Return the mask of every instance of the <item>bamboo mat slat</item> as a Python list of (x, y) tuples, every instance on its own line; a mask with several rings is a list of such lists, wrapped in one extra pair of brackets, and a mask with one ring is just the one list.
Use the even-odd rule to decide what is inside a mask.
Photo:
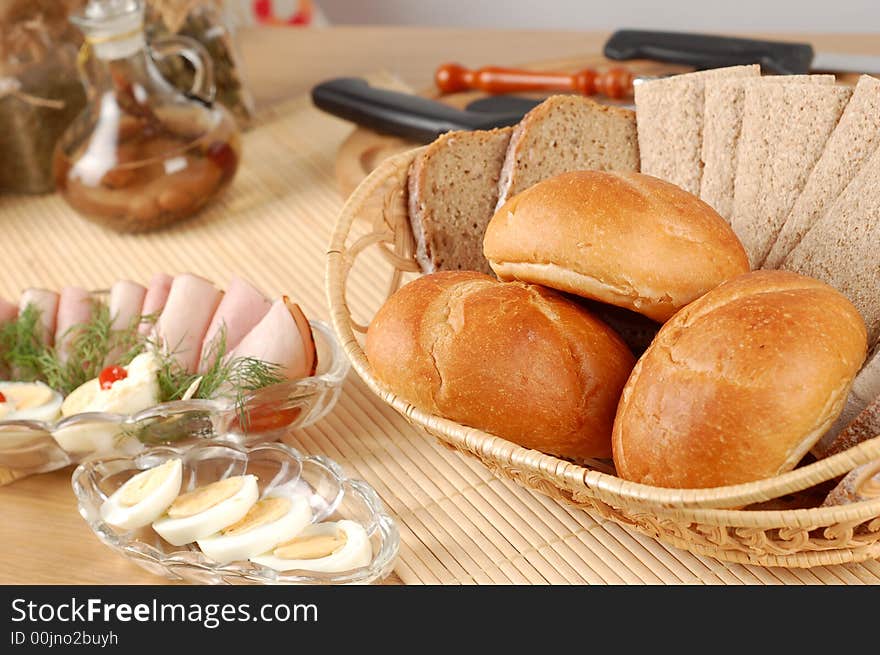
[[(880, 584), (880, 565), (877, 561), (805, 570), (772, 569), (724, 563), (679, 550), (492, 476), (481, 464), (443, 446), (411, 426), (352, 375), (334, 413), (319, 424), (292, 434), (289, 441), (306, 452), (324, 454), (343, 464), (348, 473), (372, 484), (401, 526), (401, 554), (394, 574), (406, 584)], [(323, 287), (325, 250), (341, 203), (332, 172), (336, 149), (349, 132), (348, 125), (314, 111), (305, 97), (264, 115), (261, 125), (244, 136), (244, 162), (231, 191), (200, 217), (160, 233), (134, 236), (117, 235), (79, 219), (58, 197), (0, 197), (0, 260), (5, 274), (0, 278), (0, 295), (13, 299), (27, 286), (102, 288), (123, 276), (144, 282), (156, 271), (199, 273), (223, 286), (232, 274), (242, 275), (273, 296), (288, 293), (313, 317), (327, 318)], [(350, 282), (352, 308), (357, 318), (365, 320), (386, 294), (385, 277), (370, 274), (370, 267), (380, 268), (378, 257), (366, 254), (360, 258)]]

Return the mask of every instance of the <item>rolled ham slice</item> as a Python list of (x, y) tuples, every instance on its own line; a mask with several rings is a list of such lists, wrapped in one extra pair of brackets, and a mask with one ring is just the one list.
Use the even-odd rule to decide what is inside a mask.
[(35, 288), (29, 288), (22, 293), (19, 303), (19, 313), (23, 312), (29, 305), (35, 306), (40, 312), (40, 316), (42, 327), (42, 338), (44, 343), (48, 345), (53, 345), (56, 331), (56, 319), (59, 303), (59, 294), (53, 291)]
[(142, 315), (142, 310), (147, 290), (144, 286), (129, 280), (118, 280), (110, 289), (109, 310), (112, 321), (112, 328), (116, 330), (126, 329), (133, 324), (131, 323)]
[(226, 358), (250, 357), (278, 365), (281, 369), (282, 375), (291, 380), (310, 376), (315, 372), (317, 361), (317, 354), (311, 329), (305, 316), (299, 307), (285, 296), (273, 304), (268, 312), (258, 324), (245, 336), (235, 349), (228, 354)]
[(17, 317), (18, 311), (18, 306), (0, 297), (0, 324), (12, 321)]
[(220, 302), (208, 328), (202, 346), (202, 355), (199, 366), (200, 370), (205, 371), (213, 362), (207, 357), (215, 340), (225, 325), (226, 337), (226, 352), (233, 350), (250, 331), (266, 316), (272, 305), (261, 292), (248, 282), (235, 276), (230, 282), (225, 294)]
[(192, 372), (196, 371), (203, 341), (208, 327), (221, 299), (221, 292), (209, 281), (193, 274), (182, 274), (174, 278), (163, 310), (156, 325), (156, 333), (163, 347), (168, 350), (185, 370)]
[(92, 314), (93, 302), (90, 293), (84, 289), (77, 287), (64, 287), (61, 292), (59, 301), (56, 321), (55, 344), (59, 357), (62, 362), (67, 359), (69, 346), (76, 333), (75, 326), (88, 322)]
[[(141, 312), (142, 316), (158, 315), (165, 307), (170, 290), (174, 278), (168, 274), (162, 273), (157, 273), (152, 277), (144, 298)], [(142, 335), (150, 332), (153, 326), (149, 323), (142, 323), (139, 329)]]

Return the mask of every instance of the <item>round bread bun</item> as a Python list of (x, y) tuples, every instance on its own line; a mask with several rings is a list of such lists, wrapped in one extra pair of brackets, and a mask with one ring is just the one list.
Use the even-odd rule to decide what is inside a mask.
[(613, 442), (615, 468), (622, 479), (663, 487), (700, 488), (738, 484), (766, 478), (793, 469), (838, 416), (866, 353), (866, 327), (858, 311), (847, 298), (821, 281), (784, 271), (756, 271), (731, 280), (695, 301), (668, 321), (636, 365), (622, 395), (614, 425)]
[(549, 178), (514, 196), (495, 213), (484, 236), (484, 254), (499, 279), (535, 283), (632, 310), (660, 322), (668, 320), (676, 311), (726, 280), (750, 270), (746, 252), (728, 223), (707, 204), (677, 186), (650, 176), (632, 172), (576, 171)]
[(611, 430), (620, 394), (636, 360), (616, 333), (581, 307), (550, 290), (520, 283), (503, 283), (479, 272), (439, 272), (417, 279), (396, 292), (377, 313), (369, 326), (365, 351), (373, 372), (385, 387), (418, 408), (491, 433), (528, 448), (570, 459), (611, 457)]

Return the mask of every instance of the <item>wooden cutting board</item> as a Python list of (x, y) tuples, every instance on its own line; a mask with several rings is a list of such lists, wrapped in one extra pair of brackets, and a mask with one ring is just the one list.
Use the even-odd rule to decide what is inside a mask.
[[(397, 137), (383, 135), (369, 129), (356, 127), (342, 144), (337, 152), (335, 171), (338, 188), (343, 197), (347, 197), (356, 187), (383, 159), (421, 144)], [(573, 72), (587, 67), (603, 70), (613, 66), (620, 66), (621, 62), (612, 61), (600, 55), (586, 56), (546, 61), (516, 66), (527, 69), (536, 70)], [(686, 72), (690, 68), (646, 60), (636, 60), (624, 63), (635, 75), (658, 76)], [(489, 95), (478, 91), (470, 91), (442, 96), (433, 85), (419, 92), (422, 96), (434, 98), (456, 107), (463, 108), (472, 101)], [(389, 73), (378, 73), (367, 78), (373, 85), (398, 91), (415, 92)], [(837, 76), (840, 83), (854, 84), (859, 77), (855, 73)], [(520, 94), (537, 98), (546, 97), (546, 94)], [(445, 62), (437, 62), (438, 66)]]

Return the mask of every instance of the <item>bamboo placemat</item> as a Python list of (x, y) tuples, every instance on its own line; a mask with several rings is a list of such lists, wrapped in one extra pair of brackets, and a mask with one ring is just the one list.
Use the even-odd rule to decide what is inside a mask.
[[(483, 466), (439, 445), (436, 441), (413, 428), (352, 376), (334, 413), (318, 425), (291, 435), (291, 441), (306, 452), (324, 454), (340, 462), (349, 473), (372, 484), (400, 524), (402, 547), (395, 574), (405, 583), (488, 583), (849, 584), (880, 584), (880, 561), (796, 571), (729, 564), (691, 555), (493, 477)], [(303, 98), (278, 110), (244, 138), (245, 163), (228, 195), (194, 220), (154, 235), (121, 236), (81, 220), (57, 197), (0, 197), (0, 294), (13, 299), (27, 286), (103, 288), (122, 276), (145, 282), (156, 270), (197, 272), (223, 285), (233, 273), (244, 276), (271, 295), (290, 294), (312, 317), (327, 318), (323, 289), (324, 253), (341, 203), (332, 173), (336, 150), (351, 128), (318, 112)], [(352, 278), (353, 301), (375, 306), (385, 292), (384, 285), (361, 275)]]

